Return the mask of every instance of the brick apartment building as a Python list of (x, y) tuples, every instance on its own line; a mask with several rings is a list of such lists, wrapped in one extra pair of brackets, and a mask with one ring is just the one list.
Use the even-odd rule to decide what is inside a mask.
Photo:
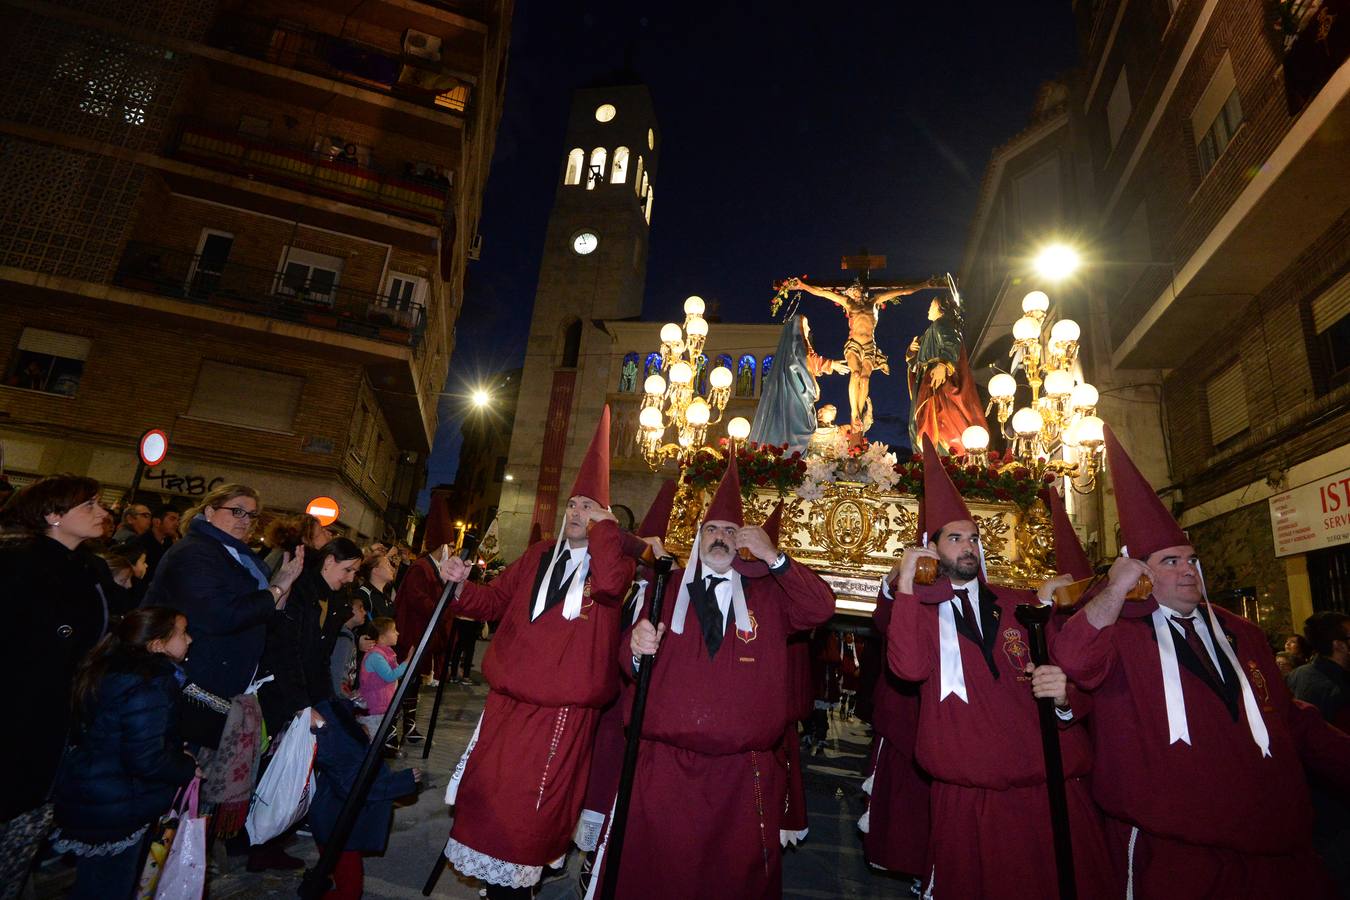
[(0, 436), (5, 471), (16, 484), (53, 472), (86, 473), (103, 481), (115, 501), (134, 478), (136, 437), (153, 426), (170, 434), (170, 456), (142, 485), (157, 494), (191, 498), (223, 480), (254, 484), (270, 511), (294, 511), (319, 494), (339, 500), (341, 528), (360, 538), (407, 533), (453, 347), (467, 261), (477, 254), (477, 222), (502, 104), (512, 0), (384, 0), (344, 5), (288, 0), (135, 0), (114, 4), (82, 0), (5, 0), (7, 26), (0, 40)]
[[(967, 254), (965, 289), (992, 309), (971, 331), (977, 364), (1006, 353), (1009, 316), (1030, 285), (1024, 258), (1040, 239), (1070, 239), (1086, 251), (1081, 277), (1048, 292), (1084, 326), (1083, 371), (1103, 392), (1101, 411), (1173, 508), (1201, 554), (1212, 593), (1275, 635), (1292, 630), (1316, 609), (1350, 610), (1350, 525), (1340, 529), (1316, 507), (1319, 487), (1350, 477), (1350, 93), (1350, 10), (1344, 2), (1281, 3), (1281, 17), (1261, 0), (1110, 0), (1075, 4), (1082, 67), (1069, 78), (1062, 111), (1041, 111), (1030, 129), (994, 156)], [(1005, 222), (1003, 251), (982, 218), (998, 222), (1020, 202), (1008, 173), (1039, 166), (1037, 154), (1058, 160), (1059, 170), (1028, 187), (1055, 186), (1056, 199), (1023, 197), (1033, 209), (1020, 230)], [(1118, 552), (1109, 482), (1099, 498), (1081, 505), (1079, 521), (1101, 557)], [(1276, 513), (1291, 520), (1276, 533)]]

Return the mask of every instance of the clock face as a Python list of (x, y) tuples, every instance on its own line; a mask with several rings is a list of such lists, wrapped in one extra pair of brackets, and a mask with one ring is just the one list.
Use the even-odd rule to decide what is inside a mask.
[(598, 246), (598, 238), (595, 233), (588, 231), (584, 231), (573, 237), (572, 246), (574, 252), (580, 255), (588, 255), (594, 251)]
[(616, 112), (616, 108), (610, 104), (603, 104), (596, 109), (595, 114), (596, 120), (601, 123), (606, 123), (614, 119)]

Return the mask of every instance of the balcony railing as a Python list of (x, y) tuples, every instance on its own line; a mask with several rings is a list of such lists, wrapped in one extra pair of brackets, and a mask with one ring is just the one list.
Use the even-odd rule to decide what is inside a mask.
[(373, 166), (280, 142), (252, 137), (190, 119), (183, 119), (168, 152), (174, 157), (309, 193), (328, 197), (435, 224), (442, 220), (450, 195), (450, 185), (442, 175), (422, 178), (388, 174)]
[(418, 345), (425, 327), (425, 309), (421, 303), (339, 286), (301, 281), (286, 273), (227, 261), (220, 263), (189, 252), (132, 241), (126, 248), (112, 281), (121, 286), (221, 309), (236, 310), (409, 346)]
[(467, 82), (433, 62), (349, 39), (332, 36), (296, 23), (282, 20), (272, 21), (231, 16), (220, 19), (209, 34), (208, 41), (215, 46), (268, 62), (385, 93), (421, 105), (464, 114), (470, 101), (470, 87)]
[(1278, 5), (1277, 29), (1283, 34), (1285, 43), (1284, 76), (1289, 112), (1295, 116), (1315, 97), (1350, 55), (1350, 0), (1288, 0)]

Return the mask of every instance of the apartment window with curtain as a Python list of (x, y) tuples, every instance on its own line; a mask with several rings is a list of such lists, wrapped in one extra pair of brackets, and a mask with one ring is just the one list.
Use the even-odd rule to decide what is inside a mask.
[(1226, 53), (1191, 114), (1192, 131), (1196, 144), (1198, 161), (1202, 178), (1209, 172), (1226, 149), (1244, 119), (1231, 59)]
[(1205, 386), (1212, 446), (1218, 449), (1231, 440), (1245, 433), (1250, 427), (1244, 381), (1240, 360), (1236, 360), (1209, 379)]

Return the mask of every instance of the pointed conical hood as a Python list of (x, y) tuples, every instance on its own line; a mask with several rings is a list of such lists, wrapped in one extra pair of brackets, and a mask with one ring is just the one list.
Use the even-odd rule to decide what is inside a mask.
[(744, 519), (739, 474), (736, 459), (731, 456), (727, 469), (703, 517), (704, 522), (714, 520), (727, 521), (739, 526), (744, 526)]
[(537, 522), (532, 523), (529, 535), (528, 544), (530, 546), (543, 540), (543, 532), (541, 524)]
[(1104, 429), (1106, 458), (1113, 485), (1120, 526), (1121, 543), (1130, 557), (1142, 560), (1159, 550), (1171, 547), (1189, 545), (1189, 540), (1146, 479), (1141, 474), (1107, 425)]
[(639, 537), (652, 537), (665, 538), (677, 488), (677, 481), (666, 479), (663, 483), (640, 525), (636, 529), (634, 534)]
[(924, 471), (924, 493), (921, 501), (920, 520), (927, 534), (931, 535), (941, 530), (950, 522), (964, 520), (975, 521), (946, 471), (929, 438), (925, 435), (923, 439)]
[(1093, 569), (1069, 517), (1062, 498), (1053, 485), (1046, 490), (1051, 510), (1054, 535), (1054, 547), (1057, 572), (1064, 574), (1070, 574), (1076, 582), (1091, 577)]
[(606, 508), (610, 507), (609, 478), (610, 423), (610, 410), (607, 404), (603, 410), (589, 446), (567, 499), (577, 496), (587, 497)]
[(433, 494), (431, 500), (423, 542), (423, 550), (432, 551), (443, 545), (453, 543), (455, 539), (455, 530), (452, 524), (449, 508), (449, 498), (443, 495)]
[(780, 534), (782, 516), (784, 509), (784, 504), (781, 499), (777, 504), (774, 509), (765, 520), (762, 527), (774, 545), (777, 546)]

